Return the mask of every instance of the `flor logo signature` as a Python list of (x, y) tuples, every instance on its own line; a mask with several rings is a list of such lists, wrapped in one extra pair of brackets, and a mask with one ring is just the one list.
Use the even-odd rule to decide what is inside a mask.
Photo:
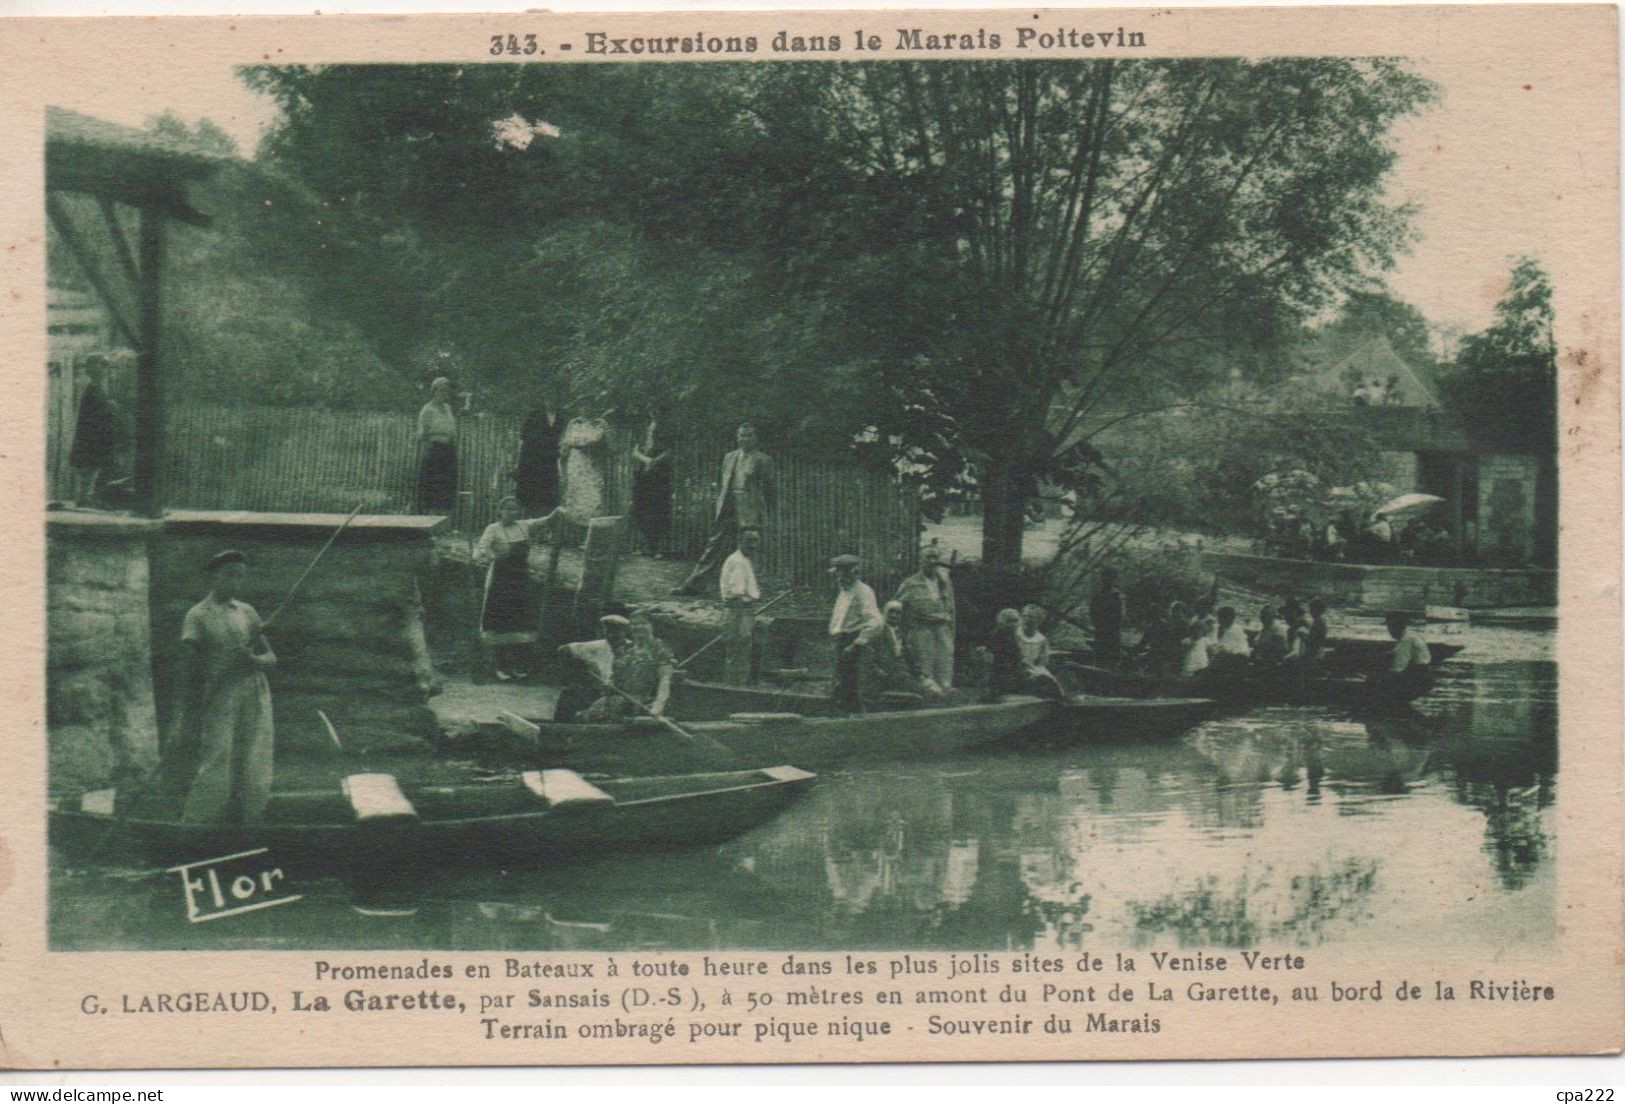
[(303, 895), (287, 893), (282, 869), (256, 857), (268, 854), (268, 847), (167, 868), (166, 872), (179, 873), (189, 922), (198, 923), (298, 901)]

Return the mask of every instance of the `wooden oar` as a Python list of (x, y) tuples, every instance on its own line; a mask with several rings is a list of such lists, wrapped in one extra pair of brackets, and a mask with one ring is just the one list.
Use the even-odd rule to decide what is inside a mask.
[[(696, 659), (725, 638), (725, 632), (715, 636), (686, 658), (675, 665), (676, 669), (681, 670)], [(790, 588), (753, 611), (753, 616), (759, 616), (774, 605), (796, 592), (797, 588)]]
[(588, 673), (607, 690), (630, 704), (642, 714), (653, 718), (670, 731), (713, 754), (732, 757), (737, 755), (732, 749), (707, 735), (691, 733), (664, 715), (655, 713), (635, 697), (615, 686), (609, 681), (588, 668)]

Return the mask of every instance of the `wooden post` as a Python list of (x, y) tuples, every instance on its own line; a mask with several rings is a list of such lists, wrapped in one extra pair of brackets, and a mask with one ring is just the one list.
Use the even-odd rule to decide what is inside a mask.
[(138, 322), (140, 341), (138, 349), (137, 396), (135, 415), (134, 488), (137, 511), (147, 516), (160, 516), (163, 507), (160, 479), (163, 441), (163, 392), (160, 363), (160, 287), (163, 259), (163, 216), (154, 209), (143, 207), (140, 213), (139, 271), (140, 277)]

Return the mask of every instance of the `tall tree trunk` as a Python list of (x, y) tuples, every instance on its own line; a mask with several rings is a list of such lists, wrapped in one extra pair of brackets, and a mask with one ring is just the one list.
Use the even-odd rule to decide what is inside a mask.
[(1013, 570), (1020, 566), (1029, 481), (1024, 478), (1025, 466), (1017, 457), (1008, 454), (991, 456), (981, 481), (983, 526), (982, 565), (986, 570)]

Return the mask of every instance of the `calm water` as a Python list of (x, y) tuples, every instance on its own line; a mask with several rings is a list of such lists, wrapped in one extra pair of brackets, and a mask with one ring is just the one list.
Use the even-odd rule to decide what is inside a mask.
[(52, 864), (53, 944), (60, 949), (120, 948), (665, 949), (1006, 948), (1297, 945), (1366, 940), (1410, 944), (1492, 945), (1554, 938), (1555, 673), (1549, 633), (1473, 627), (1448, 639), (1468, 645), (1412, 720), (1367, 724), (1326, 709), (1275, 708), (1214, 720), (1167, 744), (1006, 751), (918, 763), (884, 763), (822, 774), (816, 790), (775, 821), (719, 848), (645, 857), (629, 856), (522, 874), (421, 873), (411, 916), (363, 916), (355, 889), (339, 879), (305, 879), (300, 903), (202, 925), (186, 924), (174, 874)]

